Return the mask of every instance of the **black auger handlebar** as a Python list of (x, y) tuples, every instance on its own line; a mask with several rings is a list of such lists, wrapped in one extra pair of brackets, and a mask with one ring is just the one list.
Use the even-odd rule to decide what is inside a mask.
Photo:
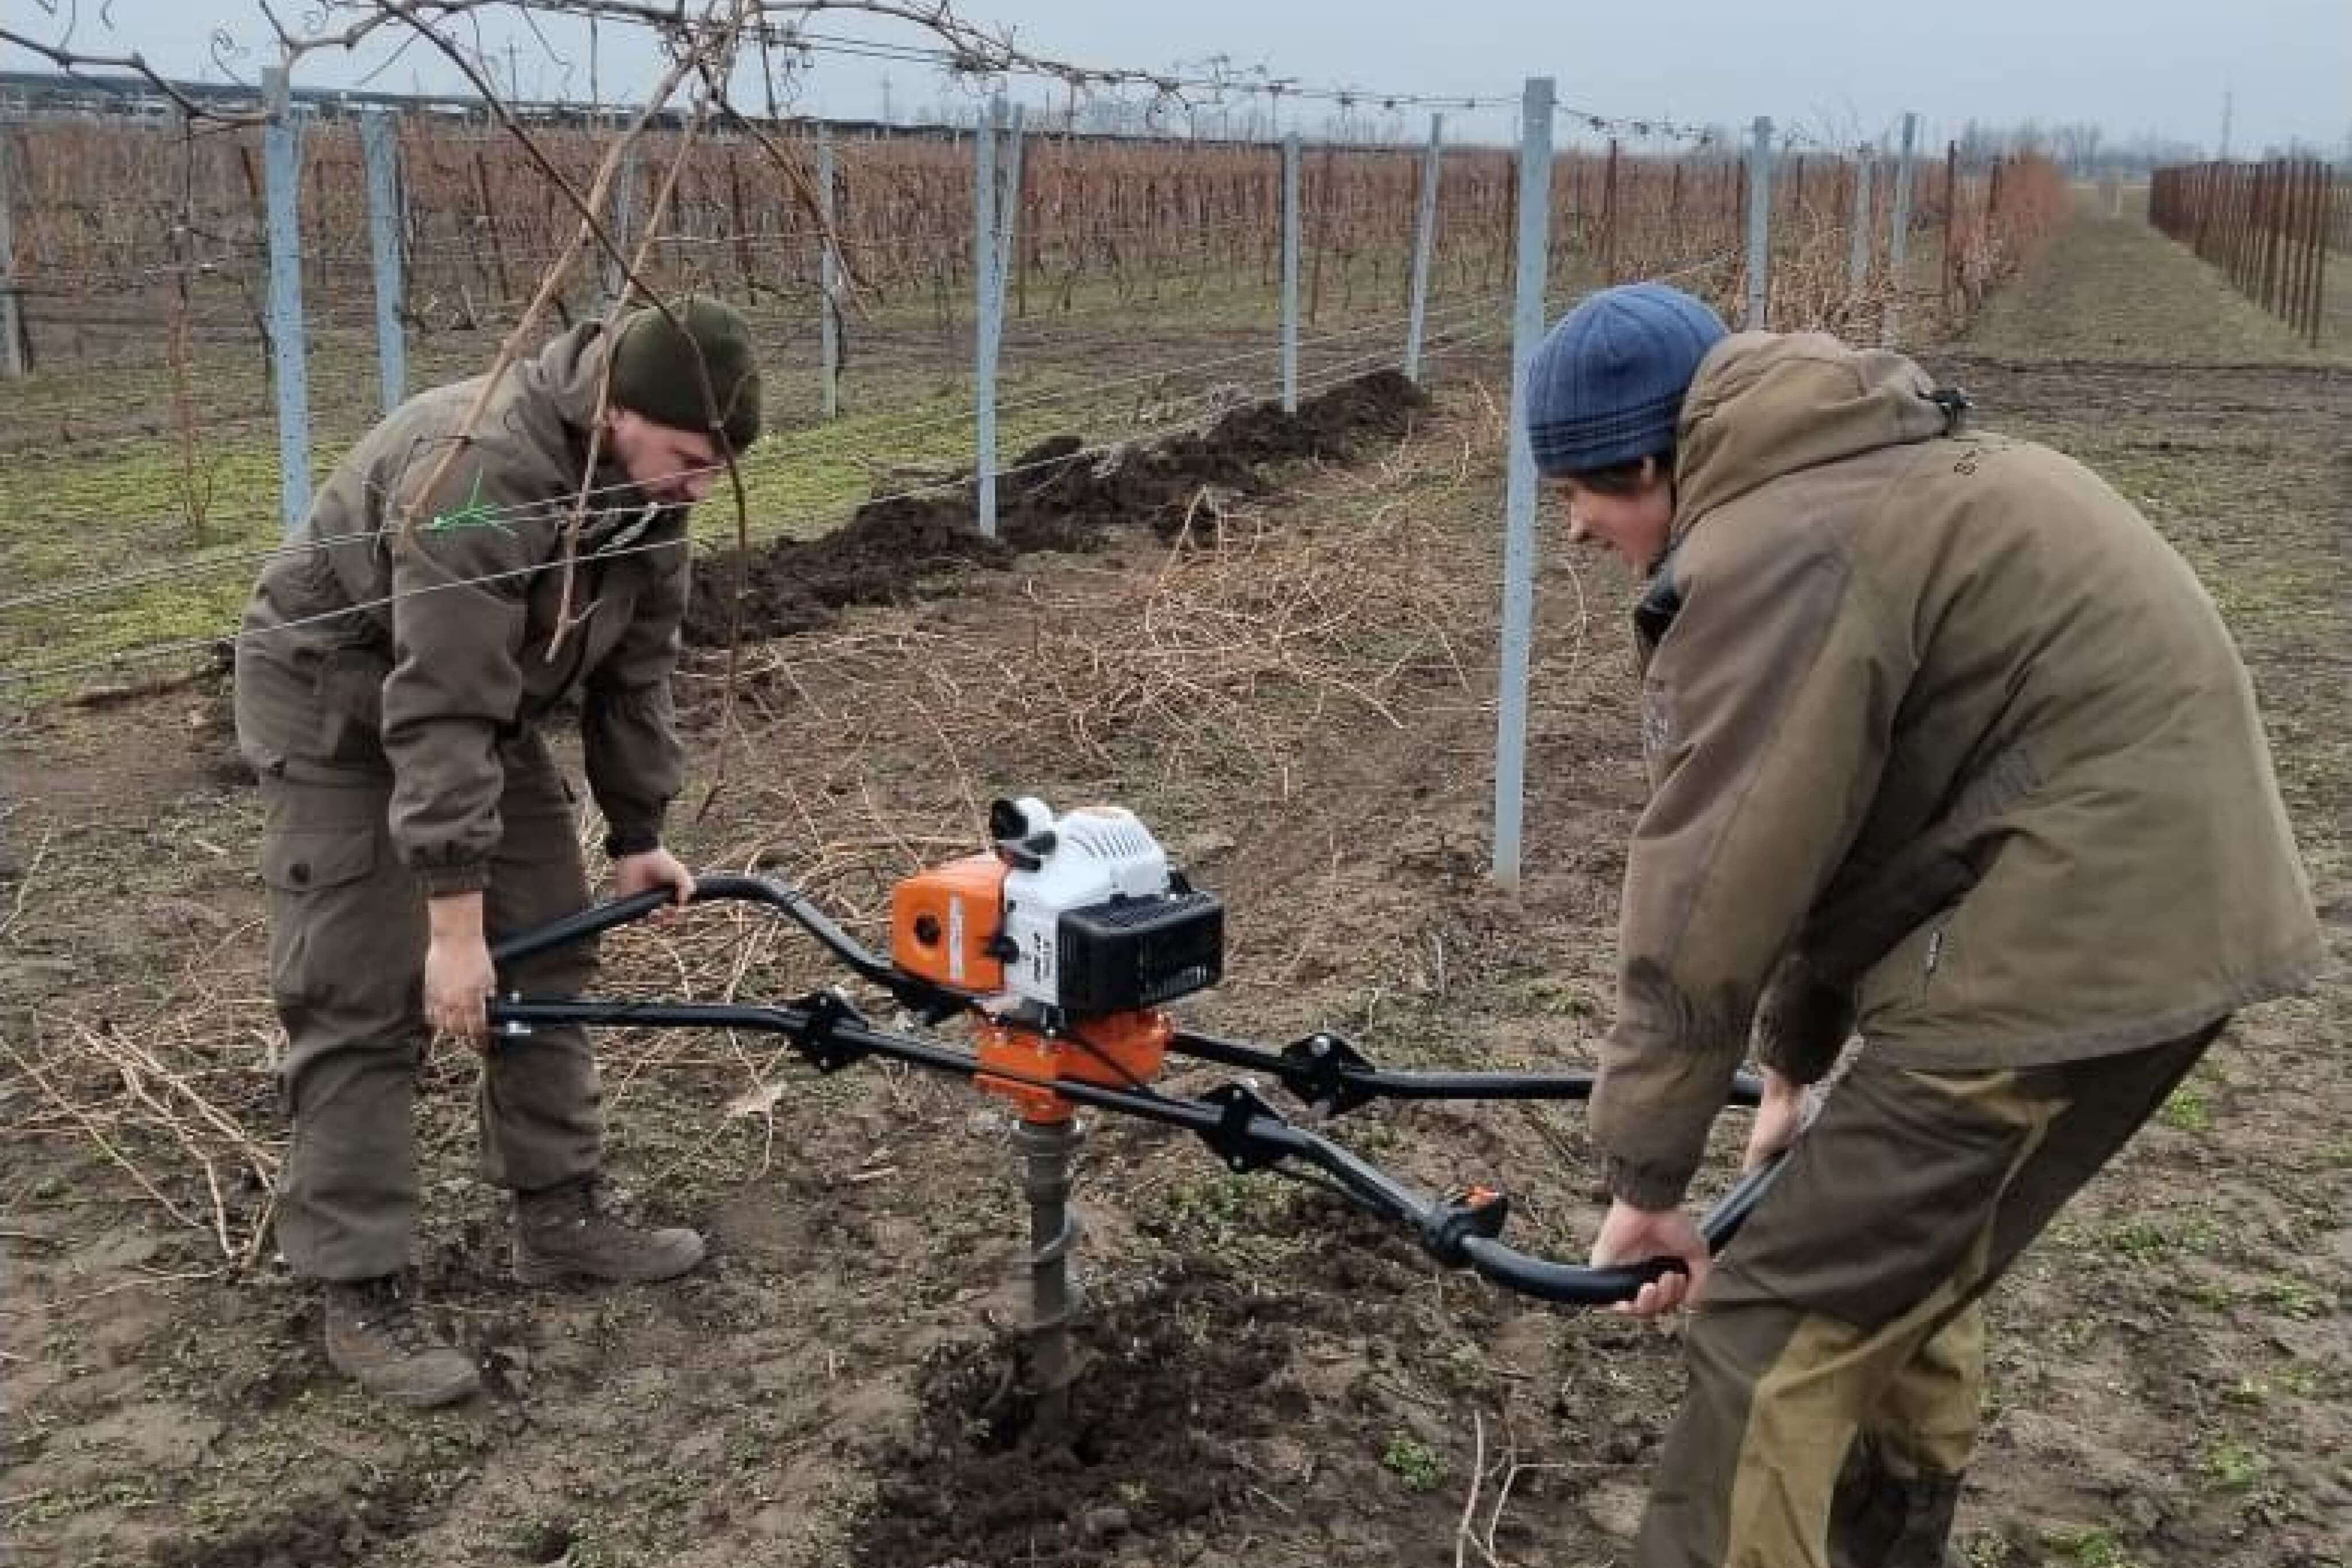
[[(795, 920), (856, 975), (897, 993), (909, 979), (841, 929), (801, 891), (773, 879), (744, 874), (718, 873), (698, 876), (689, 902), (698, 904), (728, 901), (751, 903), (772, 908)], [(675, 899), (670, 890), (655, 889), (598, 904), (504, 939), (491, 949), (492, 964), (502, 969), (520, 959), (573, 944), (649, 915)]]
[[(1599, 1269), (1561, 1263), (1518, 1250), (1499, 1239), (1509, 1201), (1498, 1193), (1475, 1192), (1452, 1198), (1430, 1197), (1326, 1136), (1288, 1123), (1245, 1082), (1226, 1083), (1196, 1098), (1164, 1094), (1146, 1085), (1113, 1086), (1065, 1079), (1033, 1079), (981, 1062), (966, 1050), (873, 1027), (845, 998), (825, 989), (783, 1006), (537, 998), (502, 992), (488, 1007), (493, 1039), (556, 1024), (737, 1030), (782, 1035), (809, 1063), (828, 1073), (870, 1056), (1045, 1091), (1074, 1103), (1142, 1118), (1192, 1133), (1236, 1171), (1289, 1166), (1311, 1169), (1356, 1205), (1409, 1230), (1433, 1259), (1538, 1299), (1584, 1305), (1628, 1301), (1646, 1283), (1682, 1267), (1675, 1259)], [(1270, 1075), (1320, 1115), (1336, 1115), (1374, 1100), (1578, 1100), (1589, 1097), (1594, 1079), (1588, 1073), (1395, 1072), (1375, 1069), (1344, 1037), (1320, 1032), (1279, 1050), (1179, 1031), (1170, 1051)], [(774, 909), (797, 922), (856, 973), (932, 1022), (969, 1008), (971, 999), (898, 971), (844, 932), (799, 891), (771, 879), (740, 874), (700, 877), (692, 902), (741, 901)], [(658, 889), (598, 905), (503, 940), (491, 952), (499, 968), (649, 915), (672, 896)], [(1726, 1244), (1763, 1195), (1778, 1162), (1750, 1172), (1708, 1211), (1699, 1227), (1712, 1249)], [(1760, 1085), (1742, 1073), (1728, 1103), (1753, 1106)]]

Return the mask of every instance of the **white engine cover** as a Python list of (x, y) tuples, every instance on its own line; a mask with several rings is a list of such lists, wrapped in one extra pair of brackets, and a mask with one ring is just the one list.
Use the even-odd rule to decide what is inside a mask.
[(1051, 830), (1055, 843), (1036, 870), (1011, 870), (1004, 878), (1003, 933), (1013, 951), (1003, 967), (1010, 993), (1048, 1006), (1059, 1006), (1057, 925), (1064, 912), (1103, 903), (1116, 896), (1148, 897), (1169, 893), (1171, 886), (1167, 858), (1160, 846), (1130, 810), (1108, 806), (1076, 808), (1056, 818), (1044, 803), (1026, 797), (1017, 803), (1033, 832)]

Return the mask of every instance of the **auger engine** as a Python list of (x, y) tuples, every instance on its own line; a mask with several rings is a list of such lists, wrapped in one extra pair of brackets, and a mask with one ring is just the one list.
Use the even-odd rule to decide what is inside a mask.
[(1172, 1027), (1160, 1006), (1215, 984), (1222, 975), (1223, 908), (1216, 894), (1192, 889), (1132, 811), (1111, 806), (1080, 807), (1056, 816), (1042, 800), (996, 800), (990, 812), (991, 852), (958, 859), (909, 877), (893, 892), (892, 957), (898, 969), (978, 1000), (979, 1085), (1014, 1101), (1025, 1121), (1064, 1121), (1072, 1108), (1046, 1087), (1057, 1078), (1139, 1088), (1157, 1075)]

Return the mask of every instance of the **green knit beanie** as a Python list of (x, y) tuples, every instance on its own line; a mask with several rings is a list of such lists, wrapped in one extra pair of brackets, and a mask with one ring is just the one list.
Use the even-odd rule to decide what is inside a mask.
[[(733, 452), (742, 452), (756, 440), (761, 430), (761, 381), (748, 324), (740, 313), (719, 300), (689, 297), (671, 307), (672, 320), (652, 306), (635, 310), (617, 329), (612, 354), (611, 402), (661, 424), (686, 431), (720, 431)], [(698, 352), (707, 371), (716, 413), (704, 401), (704, 383), (695, 363)]]

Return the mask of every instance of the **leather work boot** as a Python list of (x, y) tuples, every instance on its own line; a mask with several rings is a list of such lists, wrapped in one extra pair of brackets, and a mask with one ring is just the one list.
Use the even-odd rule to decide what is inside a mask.
[(327, 1282), (325, 1292), (325, 1341), (330, 1363), (377, 1396), (411, 1407), (433, 1407), (469, 1397), (482, 1390), (478, 1372), (469, 1357), (435, 1334), (418, 1313), (414, 1297), (398, 1274), (361, 1281)]
[(670, 1279), (694, 1269), (706, 1255), (702, 1239), (695, 1230), (680, 1228), (648, 1229), (632, 1227), (605, 1211), (595, 1179), (586, 1178), (535, 1192), (517, 1192), (515, 1205), (514, 1277), (523, 1284), (547, 1284), (568, 1276), (618, 1282), (647, 1282)]

